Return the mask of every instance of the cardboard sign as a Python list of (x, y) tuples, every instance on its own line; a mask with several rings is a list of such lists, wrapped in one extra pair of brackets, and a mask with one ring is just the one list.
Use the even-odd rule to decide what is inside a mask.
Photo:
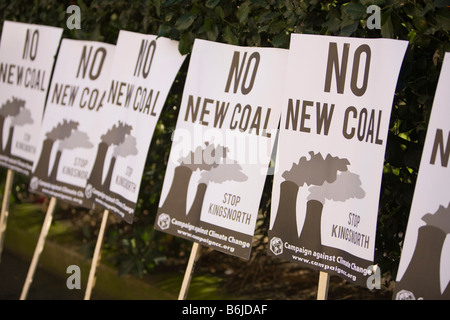
[(93, 166), (95, 154), (95, 146), (100, 140), (100, 134), (96, 128), (103, 121), (107, 121), (108, 115), (104, 107), (109, 87), (109, 75), (114, 55), (115, 46), (110, 44), (97, 42), (63, 39), (60, 48), (52, 80), (39, 138), (38, 151), (39, 156), (35, 163), (30, 184), (30, 191), (44, 194), (79, 206), (92, 207), (92, 203), (86, 199), (85, 192), (86, 182)]
[(4, 21), (0, 47), (0, 165), (25, 175), (29, 175), (37, 155), (38, 137), (53, 65), (62, 34), (61, 28), (6, 21)]
[(450, 165), (449, 161), (450, 151), (450, 93), (449, 89), (450, 79), (450, 52), (445, 54), (429, 122), (412, 204), (399, 266), (394, 293), (394, 298), (399, 300), (420, 299), (450, 299), (450, 239), (448, 235), (450, 231), (450, 194), (448, 186), (450, 179)]
[(352, 282), (365, 285), (368, 267), (372, 264), (375, 245), (375, 236), (382, 169), (393, 96), (407, 42), (387, 39), (365, 39), (292, 34), (287, 72), (285, 97), (283, 104), (272, 197), (271, 216), (269, 231), (269, 254), (315, 269), (338, 275)]
[(185, 58), (178, 52), (178, 41), (152, 35), (145, 35), (121, 30), (117, 40), (108, 91), (103, 108), (107, 111), (107, 117), (95, 125), (101, 136), (93, 151), (95, 158), (85, 191), (86, 197), (99, 206), (107, 209), (118, 214), (128, 222), (132, 222), (147, 154), (155, 127), (169, 91), (178, 71)]
[(175, 133), (162, 191), (155, 228), (235, 256), (249, 258), (259, 205), (279, 121), (287, 55), (287, 50), (271, 48), (254, 48), (234, 46), (196, 39), (194, 45), (183, 95)]

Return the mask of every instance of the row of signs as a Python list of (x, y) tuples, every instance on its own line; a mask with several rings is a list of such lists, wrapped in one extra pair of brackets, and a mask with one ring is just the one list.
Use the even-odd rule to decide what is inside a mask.
[[(365, 285), (370, 273), (366, 267), (373, 264), (380, 185), (392, 103), (399, 72), (408, 42), (389, 39), (366, 39), (292, 34), (290, 49), (242, 47), (196, 39), (193, 47), (155, 224), (155, 229), (243, 258), (249, 258), (261, 197), (269, 166), (275, 160), (269, 235), (269, 253), (286, 260), (343, 277), (354, 284)], [(80, 206), (105, 208), (120, 215), (128, 224), (132, 222), (147, 153), (155, 127), (171, 86), (185, 58), (178, 53), (178, 42), (164, 38), (120, 30), (116, 46), (99, 42), (61, 39), (63, 29), (5, 21), (3, 28), (0, 51), (0, 165), (30, 176), (30, 190)], [(450, 231), (449, 196), (444, 184), (449, 181), (448, 161), (450, 150), (448, 93), (444, 88), (450, 81), (450, 61), (447, 53), (443, 66), (435, 100), (399, 271), (399, 298), (449, 297), (450, 257), (446, 236)], [(440, 287), (430, 294), (419, 291), (425, 277)], [(437, 252), (430, 250), (431, 240)], [(429, 259), (422, 259), (423, 254), (431, 255)]]

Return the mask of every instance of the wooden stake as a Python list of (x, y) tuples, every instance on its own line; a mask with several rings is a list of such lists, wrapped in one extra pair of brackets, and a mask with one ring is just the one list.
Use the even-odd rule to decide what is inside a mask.
[(41, 231), (38, 241), (27, 276), (20, 298), (20, 300), (25, 300), (28, 294), (28, 291), (33, 279), (40, 255), (44, 247), (46, 238), (52, 221), (53, 215), (54, 210), (56, 205), (56, 198), (52, 197), (50, 200), (49, 206), (47, 210)]
[(329, 284), (330, 275), (328, 273), (320, 271), (319, 277), (318, 290), (317, 296), (317, 300), (327, 300)]
[(9, 213), (10, 196), (13, 182), (14, 174), (13, 170), (8, 169), (7, 174), (4, 193), (3, 196), (1, 212), (0, 219), (0, 263), (1, 261), (5, 232), (6, 230), (7, 220)]
[(101, 225), (98, 236), (91, 265), (87, 286), (84, 298), (84, 300), (90, 300), (92, 290), (95, 284), (95, 277), (96, 269), (99, 263), (100, 259), (100, 255), (103, 238), (106, 227), (109, 211), (110, 210), (104, 210)]
[(200, 245), (196, 242), (194, 242), (191, 251), (187, 267), (185, 273), (180, 292), (179, 293), (178, 300), (185, 300), (187, 296), (188, 291), (192, 277), (193, 273), (193, 270), (198, 259), (200, 255), (200, 249), (201, 249)]

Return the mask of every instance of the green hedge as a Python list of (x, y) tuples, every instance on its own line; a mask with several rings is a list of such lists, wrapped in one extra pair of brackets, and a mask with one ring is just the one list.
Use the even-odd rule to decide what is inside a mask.
[[(376, 246), (376, 261), (384, 272), (390, 271), (395, 276), (413, 193), (429, 116), (444, 53), (449, 50), (450, 11), (445, 0), (431, 1), (305, 1), (249, 0), (245, 1), (225, 0), (190, 1), (182, 0), (124, 1), (101, 0), (93, 1), (17, 0), (12, 2), (0, 1), (0, 21), (9, 20), (64, 27), (63, 37), (115, 43), (120, 29), (159, 35), (179, 40), (179, 51), (184, 54), (191, 51), (194, 39), (198, 38), (238, 45), (289, 48), (290, 33), (303, 33), (372, 38), (382, 37), (407, 40), (410, 44), (407, 51), (398, 81), (391, 118), (382, 183)], [(185, 241), (154, 231), (153, 226), (171, 143), (171, 135), (175, 125), (189, 59), (186, 59), (169, 95), (153, 138), (144, 173), (134, 222), (131, 227), (122, 222), (109, 226), (104, 247), (123, 273), (143, 274), (152, 270), (158, 257), (184, 253), (189, 246)], [(258, 224), (257, 235), (263, 235), (267, 233), (272, 177), (268, 176), (261, 202), (262, 218)], [(67, 15), (66, 8), (72, 4), (78, 5), (81, 10), (81, 30), (69, 30), (66, 26)], [(366, 9), (371, 3), (381, 7), (381, 30), (366, 28), (367, 13)], [(265, 254), (266, 248), (262, 239), (253, 250), (253, 255)], [(92, 244), (95, 239), (95, 228), (86, 228), (85, 238)], [(16, 194), (26, 191), (28, 181), (22, 181), (15, 190)]]

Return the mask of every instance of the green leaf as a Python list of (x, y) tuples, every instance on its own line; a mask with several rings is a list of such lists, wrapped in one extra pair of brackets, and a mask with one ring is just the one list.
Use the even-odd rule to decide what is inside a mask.
[(206, 4), (205, 4), (207, 8), (213, 8), (221, 1), (219, 0), (210, 0), (206, 1)]
[(383, 38), (393, 38), (394, 36), (394, 32), (391, 16), (389, 16), (385, 23), (381, 25), (381, 34)]
[(345, 24), (341, 29), (340, 34), (340, 36), (349, 36), (353, 34), (357, 29), (359, 24), (359, 21), (355, 21), (355, 22), (349, 24)]
[(224, 20), (225, 16), (225, 14), (223, 8), (220, 6), (216, 6), (214, 10), (215, 14), (222, 20)]
[(195, 20), (197, 16), (190, 13), (187, 13), (178, 18), (175, 24), (175, 28), (179, 31), (184, 31), (190, 27)]
[(334, 33), (338, 31), (341, 23), (341, 20), (337, 18), (333, 18), (331, 19), (330, 19), (326, 22), (323, 25), (327, 27), (329, 32)]
[(211, 27), (213, 23), (213, 20), (211, 18), (207, 17), (204, 20), (203, 27), (205, 31), (207, 31), (211, 30)]
[(286, 24), (284, 20), (280, 19), (280, 20), (274, 22), (270, 24), (269, 31), (269, 33), (274, 34), (279, 34), (282, 30), (286, 30)]
[(178, 49), (179, 51), (182, 55), (187, 54), (190, 52), (191, 52), (192, 47), (190, 34), (189, 32), (185, 32), (181, 37), (178, 45)]
[(286, 48), (288, 47), (289, 37), (289, 33), (282, 31), (273, 38), (271, 42), (272, 42), (273, 46), (279, 48)]
[(172, 5), (176, 4), (182, 0), (169, 0), (165, 2), (164, 5), (165, 6), (167, 7)]
[(167, 25), (163, 24), (162, 23), (159, 27), (157, 35), (160, 36), (164, 37), (168, 37), (170, 33), (171, 29), (171, 27)]
[(371, 5), (376, 5), (381, 6), (385, 5), (386, 1), (384, 0), (360, 0), (360, 2), (363, 6), (367, 7)]
[(345, 5), (342, 7), (344, 12), (350, 17), (355, 20), (358, 20), (362, 18), (366, 15), (366, 7), (363, 5), (359, 3), (347, 3), (349, 4)]
[(238, 45), (238, 39), (234, 33), (231, 30), (229, 26), (226, 26), (223, 34), (223, 38), (226, 43), (234, 45)]
[(240, 5), (237, 11), (237, 16), (238, 20), (240, 23), (244, 23), (247, 21), (250, 10), (250, 2), (247, 1)]
[(445, 9), (440, 9), (436, 10), (436, 20), (438, 24), (442, 29), (442, 30), (446, 30), (449, 31), (450, 29), (450, 15), (448, 9), (443, 8)]
[(212, 41), (216, 41), (219, 34), (219, 30), (216, 24), (214, 23), (213, 23), (210, 29), (206, 32), (207, 38), (208, 40)]
[(161, 14), (160, 7), (161, 9), (161, 4), (160, 0), (155, 0), (153, 1), (157, 16), (159, 17)]

